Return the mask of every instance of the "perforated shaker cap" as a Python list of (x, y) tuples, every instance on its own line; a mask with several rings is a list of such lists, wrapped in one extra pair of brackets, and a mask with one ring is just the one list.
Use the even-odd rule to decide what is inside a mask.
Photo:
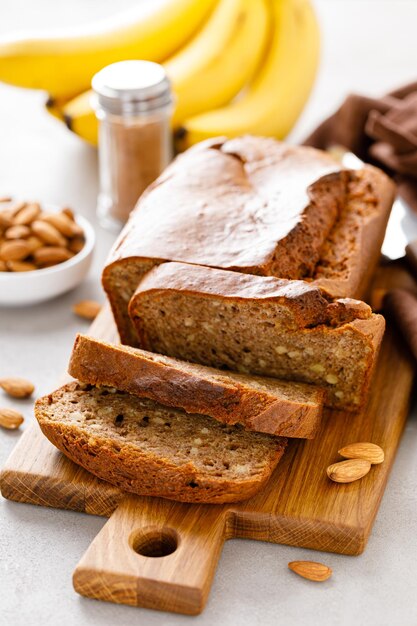
[(95, 93), (93, 103), (96, 108), (101, 107), (105, 110), (115, 114), (132, 113), (144, 113), (154, 111), (171, 105), (173, 101), (170, 82), (163, 67), (155, 62), (137, 60), (129, 60), (115, 63), (107, 66), (93, 76), (92, 87)]

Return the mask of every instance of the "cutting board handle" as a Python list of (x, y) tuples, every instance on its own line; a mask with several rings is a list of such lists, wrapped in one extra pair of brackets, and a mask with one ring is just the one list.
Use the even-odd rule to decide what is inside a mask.
[(85, 596), (120, 603), (188, 614), (199, 614), (203, 609), (210, 589), (211, 583), (226, 535), (227, 512), (225, 507), (218, 505), (187, 505), (157, 498), (126, 496), (87, 550), (74, 572), (73, 581), (75, 590)]

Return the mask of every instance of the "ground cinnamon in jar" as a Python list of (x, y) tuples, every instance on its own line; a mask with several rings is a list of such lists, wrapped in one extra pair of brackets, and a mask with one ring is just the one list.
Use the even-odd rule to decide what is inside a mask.
[(119, 228), (124, 224), (142, 192), (163, 170), (172, 159), (172, 145), (170, 123), (172, 108), (172, 96), (169, 82), (162, 66), (148, 61), (125, 61), (108, 66), (95, 75), (92, 82), (95, 98), (94, 104), (99, 123), (99, 168), (100, 190), (98, 200), (98, 214), (102, 225)]

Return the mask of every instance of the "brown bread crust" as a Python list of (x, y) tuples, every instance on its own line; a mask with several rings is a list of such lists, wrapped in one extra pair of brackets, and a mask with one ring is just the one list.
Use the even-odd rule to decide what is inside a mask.
[(148, 398), (167, 406), (182, 408), (188, 413), (204, 414), (226, 424), (240, 424), (249, 430), (288, 437), (303, 438), (314, 438), (320, 424), (324, 391), (316, 387), (264, 378), (226, 372), (125, 346), (111, 344), (83, 335), (78, 335), (73, 348), (68, 371), (75, 378), (85, 383), (110, 386), (135, 395)]
[(231, 140), (215, 139), (199, 144), (180, 156), (145, 193), (113, 248), (103, 273), (103, 286), (108, 295), (123, 343), (135, 345), (137, 338), (127, 315), (127, 304), (138, 282), (151, 267), (165, 261), (181, 261), (253, 274), (314, 280), (334, 297), (362, 297), (377, 263), (388, 217), (394, 197), (394, 185), (385, 174), (370, 166), (356, 172), (345, 170), (326, 153), (311, 148), (288, 146), (273, 139), (247, 136)]
[(146, 191), (112, 251), (110, 263), (129, 257), (151, 258), (187, 262), (258, 274), (295, 278), (311, 272), (319, 258), (319, 252), (338, 215), (338, 196), (344, 193), (344, 184), (347, 174), (339, 164), (324, 152), (304, 147), (292, 147), (269, 138), (252, 137), (248, 136), (228, 141), (216, 139), (201, 143), (179, 156)]
[(221, 298), (236, 302), (255, 301), (260, 304), (272, 301), (280, 307), (280, 323), (289, 330), (308, 328), (322, 324), (330, 324), (334, 326), (358, 319), (369, 319), (372, 314), (371, 307), (362, 301), (346, 298), (334, 300), (316, 285), (304, 281), (279, 279), (272, 277), (266, 277), (215, 269), (197, 265), (190, 265), (183, 263), (170, 262), (162, 264), (145, 274), (129, 304), (129, 313), (134, 317), (140, 295), (145, 292), (182, 292), (188, 294), (202, 295), (206, 297)]
[[(65, 399), (71, 401), (78, 386), (77, 381), (67, 385), (44, 397), (37, 400), (35, 407), (35, 415), (44, 434), (54, 445), (70, 459), (98, 477), (115, 485), (126, 491), (142, 495), (162, 497), (183, 502), (195, 502), (216, 503), (233, 502), (247, 499), (254, 495), (265, 485), (285, 450), (286, 440), (256, 433), (249, 433), (245, 436), (250, 439), (263, 438), (268, 442), (267, 458), (263, 460), (263, 469), (254, 475), (241, 477), (227, 478), (205, 472), (198, 468), (191, 459), (181, 464), (174, 462), (172, 458), (159, 456), (148, 449), (135, 445), (100, 428), (92, 429), (65, 416), (60, 417), (57, 413), (57, 408), (65, 413)], [(128, 402), (136, 402), (139, 408), (144, 405), (147, 414), (152, 415), (153, 407), (159, 411), (164, 409), (155, 403), (137, 399), (131, 396)], [(204, 422), (203, 416), (189, 416), (195, 419), (196, 435)], [(93, 388), (82, 393), (87, 395), (101, 393)], [(165, 409), (166, 413), (173, 410)]]
[[(384, 317), (372, 314), (370, 307), (362, 302), (348, 299), (334, 300), (323, 298), (318, 324), (306, 323), (310, 318), (297, 317), (304, 323), (297, 327), (292, 316), (293, 300), (289, 297), (282, 298), (282, 280), (260, 277), (177, 263), (166, 263), (149, 272), (141, 282), (128, 307), (143, 348), (207, 365), (320, 385), (327, 390), (326, 405), (356, 411), (365, 404), (373, 369), (385, 326)], [(289, 280), (289, 285), (294, 289), (294, 282)], [(235, 345), (233, 337), (240, 339)], [(244, 288), (239, 289), (239, 280)]]

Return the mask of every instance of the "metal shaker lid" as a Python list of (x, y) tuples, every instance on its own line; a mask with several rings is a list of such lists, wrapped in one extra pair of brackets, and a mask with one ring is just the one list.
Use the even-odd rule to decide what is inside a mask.
[(116, 114), (150, 112), (171, 105), (173, 101), (170, 82), (163, 67), (155, 62), (137, 60), (129, 60), (112, 64), (107, 66), (94, 75), (92, 82), (92, 87), (95, 93), (95, 100), (94, 105)]

